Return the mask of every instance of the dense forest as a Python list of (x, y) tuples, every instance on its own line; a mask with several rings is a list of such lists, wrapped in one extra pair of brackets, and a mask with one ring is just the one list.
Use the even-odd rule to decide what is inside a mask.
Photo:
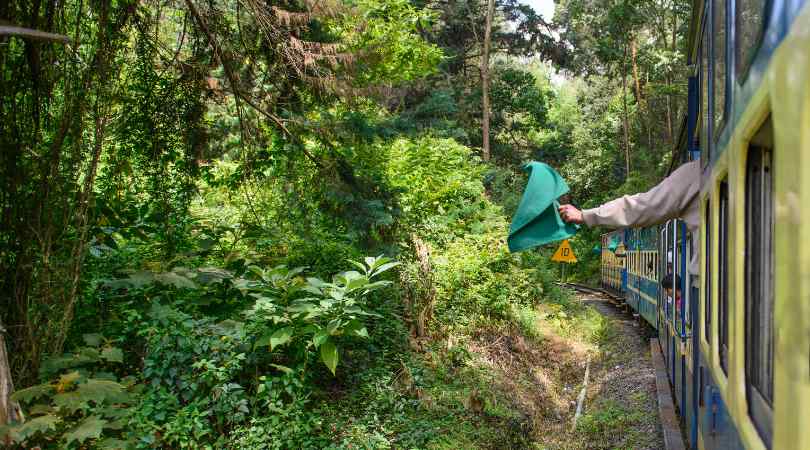
[[(534, 159), (554, 166), (571, 186), (570, 201), (585, 208), (652, 185), (668, 172), (685, 108), (684, 38), (688, 31), (689, 3), (683, 0), (560, 0), (552, 17), (543, 17), (518, 0), (11, 0), (0, 3), (0, 297), (0, 437), (9, 448), (245, 448), (612, 448), (624, 441), (603, 428), (612, 411), (586, 417), (575, 431), (566, 426), (565, 383), (608, 332), (601, 321), (557, 285), (559, 267), (548, 260), (553, 247), (511, 255), (506, 248), (508, 225), (527, 180), (521, 165)], [(588, 282), (598, 272), (598, 230), (582, 229), (572, 242), (579, 260), (571, 277)], [(555, 345), (576, 338), (585, 347)]]

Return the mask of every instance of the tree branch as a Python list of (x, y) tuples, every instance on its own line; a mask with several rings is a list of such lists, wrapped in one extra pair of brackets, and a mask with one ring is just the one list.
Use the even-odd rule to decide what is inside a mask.
[(72, 39), (65, 35), (45, 32), (33, 29), (15, 26), (0, 24), (0, 36), (13, 36), (26, 39), (50, 42), (60, 42), (66, 44), (72, 43)]

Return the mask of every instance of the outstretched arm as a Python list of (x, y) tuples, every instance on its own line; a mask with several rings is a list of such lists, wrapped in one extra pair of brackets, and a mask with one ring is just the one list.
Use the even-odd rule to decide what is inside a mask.
[(584, 223), (590, 226), (604, 226), (612, 228), (620, 228), (636, 226), (647, 226), (660, 223), (679, 216), (699, 192), (700, 165), (698, 161), (692, 161), (680, 167), (660, 183), (647, 192), (624, 196), (606, 203), (596, 208), (581, 211), (570, 205), (562, 205), (559, 210), (562, 219), (567, 222), (574, 223)]

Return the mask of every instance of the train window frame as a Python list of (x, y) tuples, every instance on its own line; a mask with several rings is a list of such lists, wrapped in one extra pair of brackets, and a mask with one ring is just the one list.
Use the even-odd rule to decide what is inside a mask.
[(718, 185), (718, 211), (717, 222), (718, 230), (717, 237), (718, 251), (717, 264), (718, 272), (717, 315), (717, 333), (718, 341), (717, 346), (718, 360), (723, 373), (727, 376), (729, 372), (729, 344), (730, 340), (729, 319), (729, 307), (731, 300), (729, 293), (731, 269), (729, 267), (729, 223), (731, 219), (729, 210), (730, 202), (729, 196), (730, 192), (728, 175), (727, 173)]
[(714, 232), (713, 225), (715, 223), (712, 205), (712, 200), (710, 195), (708, 195), (703, 205), (702, 211), (704, 215), (704, 239), (703, 243), (704, 249), (704, 270), (703, 291), (702, 295), (703, 299), (703, 329), (702, 331), (704, 343), (708, 349), (712, 349), (712, 326), (714, 322), (711, 317), (713, 312), (712, 303), (715, 296), (713, 294), (712, 272), (713, 266), (713, 236)]
[[(745, 191), (744, 324), (745, 328), (744, 362), (745, 388), (748, 414), (767, 448), (772, 446), (773, 427), (774, 365), (775, 302), (774, 289), (774, 272), (775, 266), (773, 241), (775, 229), (773, 182), (773, 123), (768, 116), (749, 143), (746, 156)], [(762, 385), (757, 381), (762, 381), (770, 392), (763, 392)], [(757, 380), (759, 374), (764, 380)], [(760, 372), (765, 366), (765, 373)]]
[(740, 0), (735, 0), (734, 11), (734, 33), (735, 37), (734, 42), (733, 49), (735, 64), (735, 76), (738, 83), (741, 87), (747, 81), (750, 70), (762, 46), (771, 16), (771, 12), (772, 0), (762, 0), (761, 5), (762, 21), (761, 25), (757, 31), (757, 36), (750, 44), (750, 53), (747, 58), (742, 58), (743, 45), (743, 40), (741, 37), (741, 8), (739, 8)]
[[(710, 153), (715, 156), (719, 153), (715, 147), (727, 123), (730, 101), (730, 89), (729, 54), (730, 45), (729, 40), (730, 32), (730, 0), (713, 0), (711, 10), (711, 69), (711, 78), (710, 95), (711, 99), (710, 108), (710, 121), (712, 125), (711, 138), (709, 144), (712, 148)], [(723, 96), (721, 110), (722, 116), (718, 119), (718, 112), (716, 108), (717, 92), (717, 61), (722, 61), (724, 69), (722, 77)], [(722, 60), (718, 59), (717, 41), (719, 37), (717, 26), (721, 22), (723, 27), (723, 39), (721, 53)], [(723, 5), (722, 21), (718, 17), (717, 5)]]

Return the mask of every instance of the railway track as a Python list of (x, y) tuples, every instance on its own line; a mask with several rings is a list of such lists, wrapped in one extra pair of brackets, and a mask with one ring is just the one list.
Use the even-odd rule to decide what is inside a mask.
[(596, 288), (576, 283), (559, 283), (560, 286), (566, 287), (583, 293), (596, 295), (600, 295), (606, 297), (611, 300), (616, 301), (621, 299), (613, 294), (605, 290), (600, 288)]
[(626, 312), (632, 312), (634, 318), (639, 318), (638, 314), (628, 310), (628, 307), (624, 299), (604, 289), (592, 287), (576, 283), (558, 283), (561, 287), (566, 287), (585, 294), (602, 296), (615, 307), (623, 310)]

